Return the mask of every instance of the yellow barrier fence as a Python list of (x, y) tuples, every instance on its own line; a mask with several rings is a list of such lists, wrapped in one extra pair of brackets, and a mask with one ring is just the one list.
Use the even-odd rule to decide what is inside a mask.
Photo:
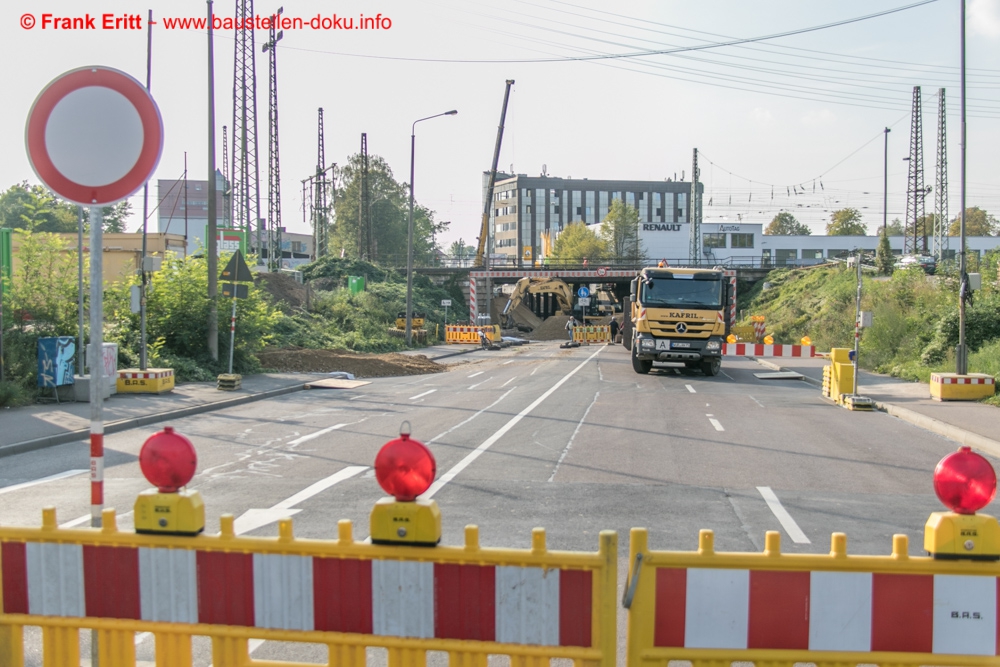
[(915, 667), (922, 665), (996, 665), (998, 650), (998, 578), (1000, 566), (997, 561), (949, 560), (908, 556), (908, 536), (894, 535), (891, 556), (848, 556), (846, 535), (834, 532), (829, 555), (780, 554), (780, 533), (767, 532), (764, 553), (716, 553), (713, 532), (701, 530), (697, 552), (650, 551), (646, 529), (631, 530), (629, 571), (623, 604), (628, 608), (627, 663), (631, 667), (666, 667), (671, 660), (689, 661), (696, 667), (752, 662), (758, 665), (788, 665), (811, 662), (819, 667), (873, 664)]
[[(388, 648), (389, 667), (422, 667), (428, 650), (448, 652), (451, 667), (486, 667), (488, 655), (507, 655), (515, 666), (540, 667), (553, 658), (572, 659), (577, 666), (608, 667), (615, 666), (617, 534), (602, 531), (597, 553), (548, 551), (544, 529), (534, 529), (530, 550), (482, 548), (477, 526), (465, 527), (465, 545), (430, 547), (373, 545), (353, 540), (351, 521), (339, 521), (337, 540), (295, 539), (291, 519), (280, 520), (277, 538), (236, 537), (232, 515), (222, 515), (220, 535), (185, 537), (117, 531), (114, 510), (104, 510), (102, 529), (59, 529), (54, 508), (45, 508), (41, 528), (0, 528), (0, 601), (0, 666), (24, 666), (23, 627), (41, 626), (43, 663), (47, 667), (80, 667), (79, 630), (97, 630), (100, 667), (135, 667), (135, 632), (153, 633), (157, 667), (191, 667), (192, 636), (211, 637), (214, 667), (239, 667), (280, 664), (249, 660), (249, 639), (326, 644), (331, 667), (366, 667), (366, 647)], [(282, 667), (306, 667), (299, 663), (281, 662)]]
[(499, 325), (476, 326), (464, 325), (447, 325), (445, 329), (445, 340), (446, 344), (480, 344), (480, 339), (479, 334), (480, 330), (485, 331), (489, 340), (493, 343), (499, 343), (501, 340), (501, 331)]
[(610, 329), (610, 325), (580, 325), (573, 328), (573, 341), (583, 343), (607, 343), (611, 341)]

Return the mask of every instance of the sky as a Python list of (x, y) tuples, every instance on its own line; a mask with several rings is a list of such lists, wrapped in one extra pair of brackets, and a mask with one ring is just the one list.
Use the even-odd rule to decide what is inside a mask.
[[(945, 87), (950, 218), (959, 211), (960, 153), (959, 0), (936, 0), (873, 18), (800, 32), (917, 4), (918, 0), (761, 1), (569, 0), (320, 2), (284, 0), (284, 17), (305, 19), (303, 29), (287, 29), (277, 49), (282, 223), (289, 231), (309, 232), (302, 210), (302, 180), (316, 171), (317, 108), (324, 107), (327, 162), (345, 163), (366, 131), (369, 151), (385, 158), (399, 181), (409, 181), (411, 122), (456, 108), (458, 113), (416, 125), (415, 194), (449, 228), (438, 243), (475, 242), (481, 221), (481, 174), (490, 167), (506, 79), (514, 79), (499, 167), (523, 174), (599, 179), (655, 180), (690, 176), (693, 148), (699, 150), (705, 222), (767, 222), (784, 209), (821, 235), (833, 209), (858, 207), (872, 234), (882, 220), (884, 127), (888, 127), (888, 219), (904, 218), (913, 87), (922, 86), (924, 184), (935, 186), (939, 88)], [(0, 40), (5, 65), (5, 99), (0, 108), (0, 187), (36, 180), (24, 151), (24, 125), (33, 100), (48, 82), (66, 70), (94, 64), (119, 68), (144, 82), (146, 66), (145, 15), (153, 10), (151, 91), (162, 113), (166, 141), (153, 182), (182, 176), (186, 151), (190, 179), (207, 177), (207, 34), (196, 29), (167, 29), (166, 20), (205, 16), (205, 1), (47, 0), (40, 3), (5, 3), (0, 11)], [(968, 0), (966, 28), (967, 100), (967, 203), (1000, 215), (1000, 0)], [(232, 127), (233, 30), (215, 31), (216, 156), (221, 168), (223, 124)], [(142, 30), (57, 30), (42, 27), (43, 14), (65, 17), (115, 15), (140, 14)], [(260, 50), (268, 31), (256, 30), (261, 200), (267, 197), (267, 60)], [(311, 29), (310, 18), (379, 17), (379, 30)], [(235, 15), (235, 0), (214, 3), (219, 19)], [(131, 200), (138, 212), (128, 229), (140, 226), (141, 192)], [(265, 16), (278, 7), (256, 0), (255, 11)], [(35, 19), (34, 28), (23, 28), (25, 11)], [(924, 201), (928, 213), (935, 209), (933, 192)], [(731, 41), (770, 37), (737, 45)]]

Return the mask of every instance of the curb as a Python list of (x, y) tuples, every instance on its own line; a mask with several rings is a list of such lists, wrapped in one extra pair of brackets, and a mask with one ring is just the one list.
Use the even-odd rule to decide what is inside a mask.
[[(246, 404), (304, 390), (305, 381), (303, 383), (257, 393), (189, 407), (107, 423), (103, 429), (106, 435), (171, 419), (178, 419), (202, 413)], [(90, 434), (89, 429), (82, 429), (6, 445), (0, 447), (0, 457), (23, 453), (86, 439)]]
[[(929, 431), (967, 446), (980, 450), (996, 457), (1000, 457), (1000, 442), (952, 425), (937, 419), (895, 404), (876, 401), (875, 407), (889, 415), (923, 429)], [(766, 367), (776, 370), (789, 370), (772, 363), (753, 358), (758, 363)], [(823, 383), (803, 375), (803, 379), (821, 389)]]

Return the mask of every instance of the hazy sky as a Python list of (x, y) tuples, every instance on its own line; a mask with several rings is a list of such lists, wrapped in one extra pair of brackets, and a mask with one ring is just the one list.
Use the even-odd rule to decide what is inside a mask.
[[(505, 79), (514, 78), (500, 166), (520, 173), (595, 179), (659, 179), (690, 174), (693, 147), (700, 150), (706, 221), (768, 222), (780, 210), (790, 210), (818, 234), (834, 208), (858, 207), (872, 230), (882, 217), (883, 127), (889, 126), (889, 218), (904, 217), (912, 87), (923, 86), (925, 184), (934, 185), (938, 89), (946, 87), (951, 215), (959, 209), (959, 0), (940, 0), (869, 20), (752, 43), (660, 55), (581, 61), (572, 57), (673, 49), (810, 28), (906, 6), (914, 0), (768, 1), (565, 0), (325, 2), (284, 0), (286, 18), (388, 16), (392, 27), (379, 30), (287, 30), (278, 50), (283, 225), (293, 231), (309, 231), (302, 214), (301, 180), (316, 170), (316, 108), (324, 106), (327, 162), (341, 162), (360, 149), (360, 132), (367, 132), (369, 152), (385, 157), (399, 180), (408, 180), (410, 126), (413, 120), (455, 108), (460, 113), (417, 125), (416, 197), (452, 225), (444, 244), (460, 238), (472, 243), (479, 232), (481, 172), (490, 166)], [(25, 156), (23, 133), (27, 110), (42, 87), (61, 72), (91, 63), (121, 68), (141, 81), (145, 79), (146, 30), (42, 30), (42, 13), (71, 16), (154, 12), (152, 92), (163, 114), (166, 140), (156, 178), (179, 178), (187, 150), (190, 178), (207, 177), (207, 51), (205, 32), (165, 28), (163, 19), (205, 16), (205, 1), (49, 0), (42, 5), (5, 3), (0, 15), (5, 81), (0, 187), (35, 178)], [(967, 10), (968, 124), (968, 202), (1000, 215), (1000, 0), (969, 0)], [(232, 123), (233, 33), (216, 31), (217, 154), (221, 164), (221, 128)], [(267, 193), (267, 59), (259, 51), (268, 33), (256, 31), (262, 199)], [(232, 17), (235, 1), (215, 3), (217, 16)], [(33, 30), (20, 27), (26, 6), (37, 20)], [(255, 11), (267, 15), (279, 5), (256, 2)], [(927, 212), (933, 212), (933, 194), (926, 199)], [(141, 212), (141, 194), (132, 200)]]

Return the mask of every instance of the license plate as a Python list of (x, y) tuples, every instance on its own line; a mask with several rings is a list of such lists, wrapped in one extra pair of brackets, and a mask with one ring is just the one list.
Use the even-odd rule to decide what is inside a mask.
[(668, 350), (670, 341), (661, 339), (657, 339), (656, 342), (656, 350)]
[(673, 341), (671, 345), (672, 348), (690, 348), (692, 343), (688, 342), (683, 342)]

